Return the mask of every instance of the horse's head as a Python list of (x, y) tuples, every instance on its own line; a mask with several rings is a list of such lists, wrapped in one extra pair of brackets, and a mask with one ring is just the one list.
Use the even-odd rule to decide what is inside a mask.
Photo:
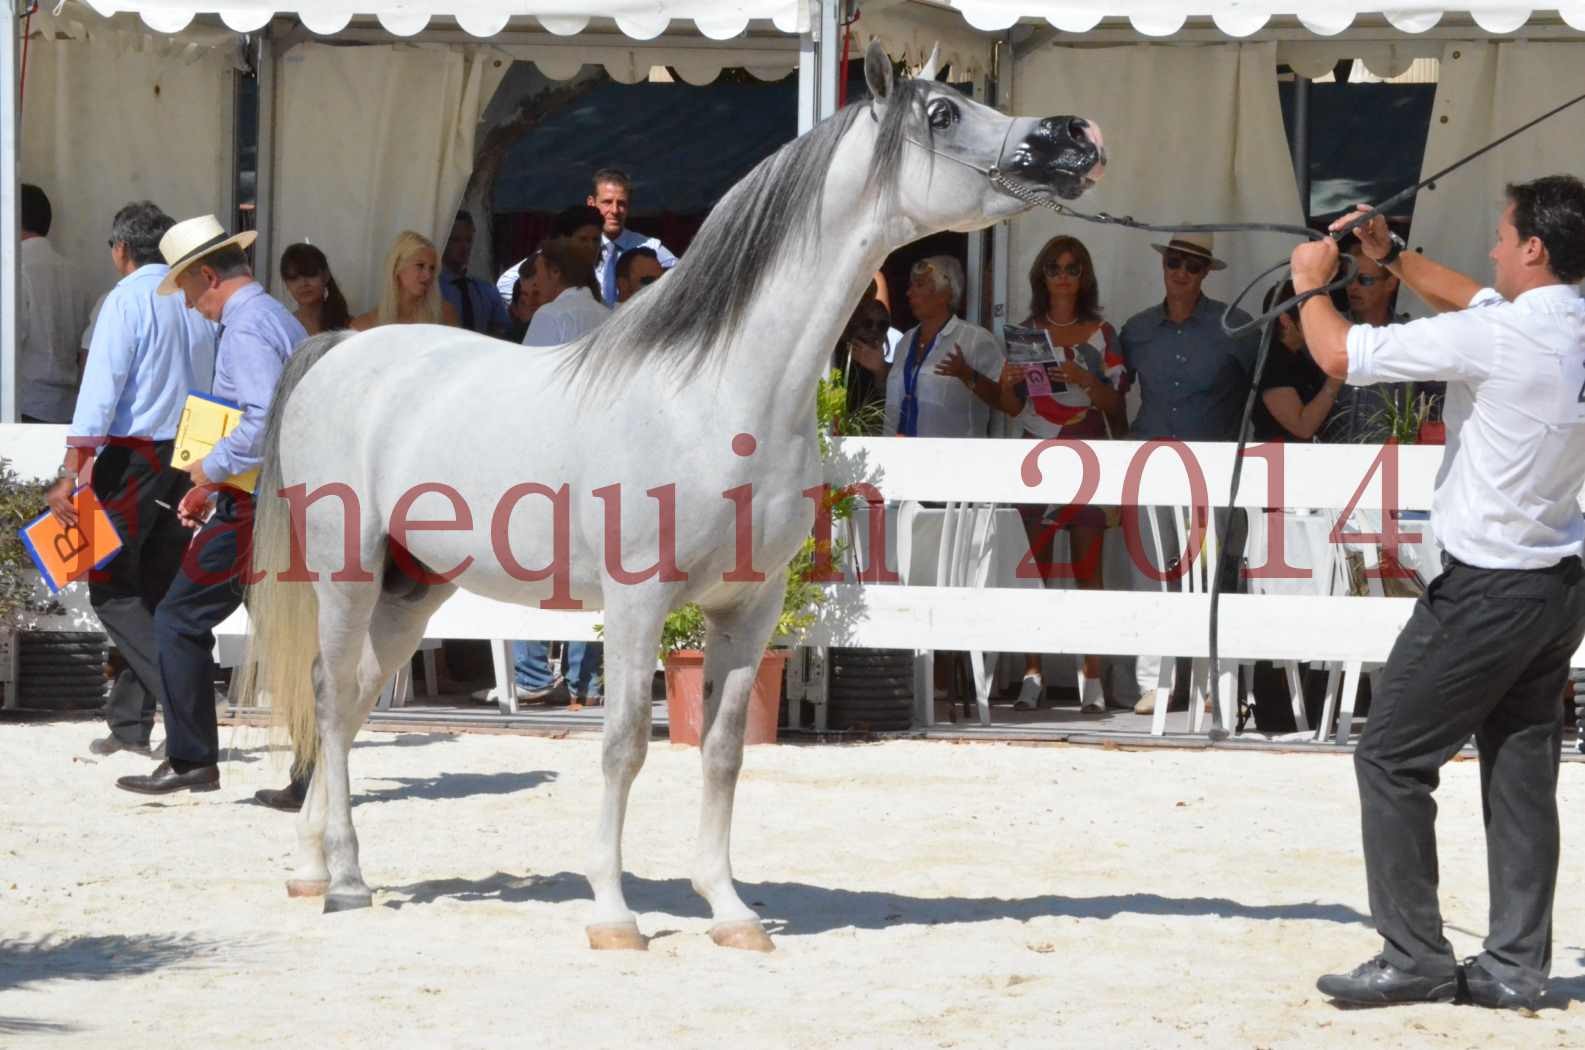
[(927, 227), (971, 229), (1018, 212), (1045, 198), (1076, 199), (1100, 179), (1107, 160), (1100, 128), (1094, 122), (1078, 116), (1009, 117), (935, 81), (934, 55), (918, 78), (894, 80), (890, 59), (878, 44), (872, 43), (866, 53), (865, 70), (874, 112), (881, 125), (877, 147), (881, 151), (899, 148), (906, 152), (898, 167), (898, 200), (904, 210)]

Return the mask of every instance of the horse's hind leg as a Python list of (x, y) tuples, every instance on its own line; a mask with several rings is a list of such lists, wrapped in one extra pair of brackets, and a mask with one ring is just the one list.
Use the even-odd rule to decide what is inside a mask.
[(742, 762), (748, 705), (752, 686), (767, 644), (781, 610), (785, 588), (784, 574), (777, 574), (759, 587), (743, 605), (722, 613), (709, 613), (705, 652), (705, 680), (701, 745), (704, 778), (697, 860), (692, 885), (709, 903), (713, 915), (712, 939), (721, 946), (767, 951), (775, 947), (760, 923), (759, 916), (741, 900), (734, 885), (730, 861), (730, 836), (736, 785)]
[(373, 899), (359, 868), (356, 837), (351, 818), (347, 755), (360, 713), (359, 667), (369, 636), (375, 606), (379, 598), (378, 582), (317, 584), (319, 652), (312, 669), (319, 739), (314, 781), (310, 792), (325, 792), (323, 848), (330, 881), (324, 909), (328, 912), (368, 906)]
[(629, 791), (646, 757), (651, 725), (651, 686), (663, 610), (614, 609), (608, 606), (605, 631), (604, 666), (605, 697), (602, 760), (605, 781), (595, 852), (587, 874), (595, 897), (592, 921), (586, 930), (592, 949), (646, 949), (647, 942), (625, 900), (621, 884), (622, 868), (621, 842)]
[[(348, 750), (387, 680), (412, 655), (433, 612), (456, 590), (453, 585), (439, 585), (415, 590), (400, 598), (384, 591), (371, 612), (367, 635), (357, 670), (356, 703), (349, 711), (344, 729), (345, 745)], [(317, 764), (298, 820), (299, 866), (287, 884), (289, 896), (323, 896), (328, 891), (330, 878), (325, 856), (328, 803), (327, 781)]]

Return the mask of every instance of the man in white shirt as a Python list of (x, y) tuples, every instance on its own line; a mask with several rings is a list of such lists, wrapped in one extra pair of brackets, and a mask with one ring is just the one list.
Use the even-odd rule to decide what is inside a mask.
[(37, 185), (22, 184), (20, 194), (21, 241), (18, 249), (19, 279), (18, 411), (23, 422), (64, 423), (71, 422), (79, 378), (78, 335), (83, 331), (87, 302), (74, 266), (54, 249), (48, 238), (52, 223), (52, 207), (45, 192)]
[[(1377, 216), (1357, 232), (1366, 252), (1444, 314), (1387, 328), (1349, 324), (1322, 295), (1304, 302), (1301, 315), (1307, 346), (1323, 371), (1354, 384), (1446, 380), (1447, 443), (1432, 504), (1432, 525), (1444, 551), (1444, 572), (1431, 583), (1393, 647), (1355, 757), (1371, 911), (1385, 944), (1380, 955), (1349, 973), (1322, 977), (1319, 990), (1343, 1002), (1376, 1004), (1466, 998), (1484, 1007), (1533, 1008), (1543, 991), (1551, 960), (1551, 919), (1560, 853), (1556, 789), (1568, 664), (1585, 633), (1584, 523), (1578, 501), (1585, 475), (1585, 303), (1575, 287), (1585, 275), (1585, 184), (1567, 175), (1507, 186), (1508, 203), (1497, 225), (1493, 289), (1408, 251)], [(1460, 965), (1443, 934), (1437, 892), (1434, 791), (1439, 771), (1473, 734), (1479, 749), (1488, 853), (1490, 921), (1483, 954)], [(1325, 240), (1301, 246), (1293, 254), (1293, 286), (1301, 294), (1324, 285), (1335, 271), (1338, 246)]]
[(600, 291), (600, 300), (608, 306), (616, 304), (618, 292), (615, 271), (618, 260), (625, 251), (641, 246), (653, 249), (663, 269), (671, 269), (678, 260), (658, 239), (625, 229), (631, 201), (631, 179), (625, 172), (614, 168), (605, 168), (596, 172), (593, 178), (593, 191), (587, 199), (587, 204), (598, 209), (603, 219), (600, 249), (596, 270)]
[[(523, 342), (526, 347), (553, 347), (568, 344), (591, 332), (611, 316), (611, 311), (594, 299), (588, 246), (572, 237), (562, 237), (544, 242), (533, 260), (533, 286), (542, 304), (534, 313)], [(602, 690), (600, 678), (604, 647), (599, 643), (568, 642), (564, 647), (562, 680), (551, 677), (547, 641), (520, 641), (514, 643), (514, 686), (518, 700), (550, 702), (565, 700), (580, 704), (600, 704)], [(488, 699), (488, 690), (474, 695), (480, 699)]]
[(533, 261), (532, 288), (542, 305), (535, 311), (524, 338), (523, 345), (544, 347), (559, 346), (572, 342), (596, 328), (610, 316), (610, 310), (595, 300), (587, 248), (570, 238), (559, 238), (544, 242)]

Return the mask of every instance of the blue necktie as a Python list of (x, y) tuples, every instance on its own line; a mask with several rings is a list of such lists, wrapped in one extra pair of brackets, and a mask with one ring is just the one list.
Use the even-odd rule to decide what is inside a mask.
[(610, 241), (606, 243), (606, 257), (604, 263), (601, 284), (603, 301), (608, 306), (614, 304), (617, 296), (615, 281), (616, 264), (620, 253), (616, 242)]

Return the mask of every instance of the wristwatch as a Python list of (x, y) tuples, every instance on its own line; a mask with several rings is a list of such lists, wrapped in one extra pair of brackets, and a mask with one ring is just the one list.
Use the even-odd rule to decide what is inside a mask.
[(1388, 253), (1378, 261), (1381, 266), (1386, 267), (1394, 263), (1408, 246), (1404, 239), (1396, 233), (1389, 233), (1390, 247)]

